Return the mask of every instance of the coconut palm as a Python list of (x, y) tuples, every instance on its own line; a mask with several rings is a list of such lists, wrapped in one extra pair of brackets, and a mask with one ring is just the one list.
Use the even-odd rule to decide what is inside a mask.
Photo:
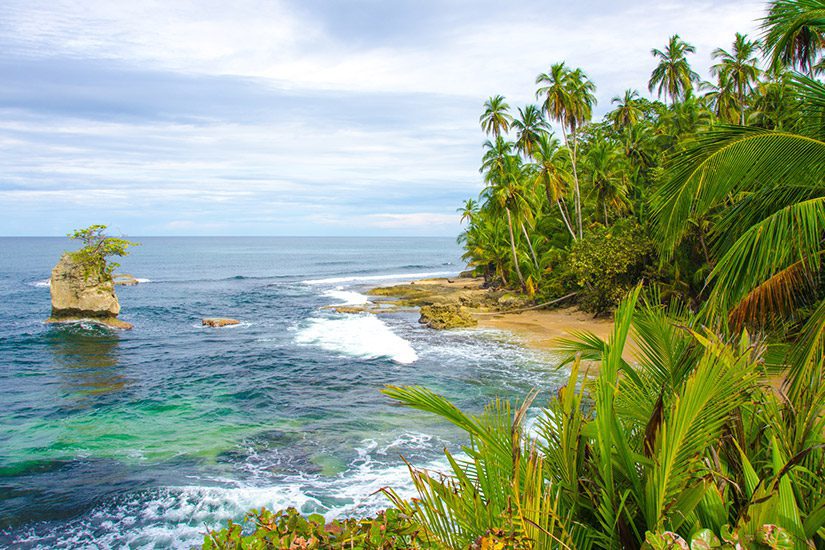
[(825, 45), (825, 0), (775, 0), (772, 4), (768, 14), (762, 21), (763, 39), (766, 48), (770, 53), (770, 64), (775, 67), (781, 65), (799, 69), (813, 75), (814, 68), (821, 62), (822, 50)]
[(748, 40), (746, 35), (736, 33), (731, 53), (719, 48), (713, 51), (713, 57), (720, 62), (711, 67), (711, 73), (720, 77), (720, 88), (724, 79), (736, 90), (736, 98), (739, 109), (739, 125), (745, 125), (745, 96), (752, 91), (754, 85), (757, 81), (761, 72), (757, 66), (758, 62), (756, 55), (759, 46), (758, 42)]
[(484, 111), (479, 120), (483, 131), (488, 135), (492, 134), (497, 139), (501, 134), (507, 132), (513, 119), (509, 112), (510, 108), (504, 97), (500, 95), (496, 95), (489, 98), (484, 104)]
[(825, 301), (816, 293), (825, 246), (825, 125), (825, 84), (800, 76), (795, 80), (799, 94), (805, 98), (805, 118), (808, 122), (800, 134), (751, 128), (725, 128), (706, 133), (670, 166), (663, 186), (658, 190), (653, 202), (663, 257), (667, 258), (685, 236), (686, 220), (714, 216), (711, 250), (716, 262), (708, 278), (709, 294), (703, 310), (707, 318), (738, 327), (745, 325), (767, 325), (798, 317), (799, 308), (805, 306), (813, 308), (798, 345), (808, 360), (800, 362), (789, 380), (794, 387), (806, 380), (825, 350)]
[(541, 110), (536, 105), (527, 105), (524, 109), (520, 108), (518, 110), (519, 116), (512, 122), (511, 126), (516, 132), (516, 147), (526, 159), (531, 156), (540, 136), (546, 133), (550, 129), (542, 114)]
[(471, 223), (478, 212), (479, 207), (477, 202), (473, 199), (467, 199), (462, 207), (457, 210), (461, 215), (460, 221), (462, 222), (467, 221)]
[(627, 206), (626, 187), (622, 179), (623, 171), (620, 165), (620, 153), (612, 143), (606, 139), (599, 139), (593, 143), (587, 153), (585, 160), (590, 177), (590, 181), (596, 194), (597, 203), (601, 206), (605, 226), (609, 226), (608, 215), (608, 208), (620, 212)]
[(742, 126), (744, 119), (744, 110), (740, 110), (745, 101), (739, 99), (735, 83), (728, 72), (723, 72), (718, 74), (717, 84), (713, 84), (709, 82), (703, 82), (700, 87), (709, 91), (703, 96), (707, 101), (709, 106), (718, 118), (726, 123), (734, 124), (738, 121)]
[(558, 140), (548, 134), (542, 134), (533, 152), (533, 159), (536, 165), (535, 176), (535, 186), (544, 188), (548, 204), (556, 204), (563, 222), (573, 240), (577, 240), (577, 236), (570, 222), (570, 217), (565, 200), (572, 177), (567, 167), (569, 160), (565, 150), (560, 148)]
[(570, 150), (574, 189), (574, 205), (576, 216), (577, 231), (579, 238), (583, 236), (581, 206), (581, 195), (577, 167), (578, 136), (577, 131), (592, 117), (592, 109), (596, 102), (595, 94), (595, 86), (581, 69), (568, 70), (563, 63), (552, 65), (550, 72), (538, 75), (536, 83), (541, 85), (536, 93), (537, 97), (543, 98), (543, 108), (550, 118), (560, 123), (565, 143)]
[(671, 98), (671, 104), (675, 104), (680, 98), (684, 98), (692, 89), (693, 83), (699, 81), (699, 76), (691, 69), (687, 59), (687, 54), (695, 52), (695, 47), (685, 42), (677, 35), (672, 35), (664, 51), (657, 49), (651, 51), (652, 55), (660, 61), (652, 73), (648, 85), (650, 92), (656, 89), (659, 97), (663, 95)]
[(645, 115), (639, 105), (639, 101), (640, 97), (638, 91), (629, 89), (624, 92), (624, 97), (616, 96), (610, 101), (617, 107), (606, 116), (612, 121), (615, 128), (620, 130), (638, 123), (642, 118)]

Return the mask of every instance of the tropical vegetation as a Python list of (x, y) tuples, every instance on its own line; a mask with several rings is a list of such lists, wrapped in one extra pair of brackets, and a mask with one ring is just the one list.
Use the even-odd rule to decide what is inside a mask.
[[(652, 53), (656, 63), (647, 87), (663, 101), (645, 99), (634, 89), (615, 96), (603, 120), (592, 121), (596, 87), (583, 70), (558, 63), (537, 77), (536, 103), (512, 110), (502, 95), (485, 102), (480, 127), (488, 135), (480, 167), (485, 186), (479, 197), (468, 199), (460, 211), (467, 228), (460, 237), (469, 266), (490, 285), (525, 292), (540, 305), (572, 294), (584, 310), (614, 315), (613, 331), (607, 339), (581, 331), (556, 344), (570, 372), (568, 382), (543, 406), (534, 406), (539, 394), (533, 391), (519, 406), (497, 399), (476, 415), (464, 412), (440, 395), (422, 387), (387, 387), (383, 393), (400, 403), (438, 416), (463, 430), (469, 438), (459, 452), (445, 451), (446, 471), (436, 472), (408, 465), (418, 497), (406, 500), (387, 488), (388, 501), (414, 537), (397, 544), (408, 548), (643, 549), (796, 549), (825, 548), (825, 287), (822, 276), (825, 239), (825, 85), (818, 77), (825, 68), (825, 0), (773, 0), (764, 18), (760, 40), (737, 33), (730, 47), (713, 51), (712, 82), (701, 82), (688, 61), (695, 48), (677, 35)], [(369, 547), (353, 536), (326, 546), (295, 546), (295, 536), (265, 547)], [(240, 548), (241, 529), (235, 538), (218, 547)]]

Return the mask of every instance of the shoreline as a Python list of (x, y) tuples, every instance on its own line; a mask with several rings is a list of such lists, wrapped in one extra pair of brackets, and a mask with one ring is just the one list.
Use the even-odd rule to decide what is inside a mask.
[(467, 311), (477, 322), (477, 328), (498, 330), (512, 334), (524, 347), (549, 352), (556, 351), (556, 341), (560, 338), (571, 337), (573, 332), (588, 331), (603, 339), (607, 338), (613, 327), (613, 319), (595, 318), (573, 306), (520, 311), (521, 307), (527, 307), (523, 298), (508, 291), (483, 289), (481, 279), (456, 277), (423, 279), (394, 285), (370, 288), (366, 293), (370, 298), (370, 307), (361, 310), (379, 314), (406, 308), (417, 308), (435, 305), (456, 305)]

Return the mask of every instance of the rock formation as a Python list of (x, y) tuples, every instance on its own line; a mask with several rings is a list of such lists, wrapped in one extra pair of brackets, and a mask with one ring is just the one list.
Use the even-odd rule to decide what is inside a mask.
[(95, 273), (76, 261), (71, 254), (64, 254), (52, 271), (50, 286), (52, 309), (51, 316), (47, 322), (65, 322), (83, 320), (90, 320), (117, 328), (130, 329), (132, 325), (116, 318), (121, 309), (114, 288), (114, 283), (110, 275)]
[(240, 323), (240, 321), (235, 319), (225, 318), (206, 318), (202, 319), (202, 326), (218, 327), (222, 327), (232, 325), (236, 325)]
[(443, 329), (467, 327), (471, 327), (477, 325), (477, 320), (468, 312), (460, 306), (456, 305), (427, 305), (420, 308), (420, 317), (419, 322), (433, 329)]

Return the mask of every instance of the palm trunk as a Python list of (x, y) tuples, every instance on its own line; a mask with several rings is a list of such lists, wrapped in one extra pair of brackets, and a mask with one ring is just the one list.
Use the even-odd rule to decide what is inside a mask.
[(525, 225), (521, 222), (521, 228), (527, 242), (536, 269), (539, 269), (539, 264), (533, 247), (527, 231)]
[(738, 87), (740, 89), (738, 90), (740, 109), (740, 126), (745, 126), (745, 115), (744, 96), (744, 92), (740, 83)]
[(605, 227), (608, 227), (608, 216), (607, 211), (606, 202), (603, 201), (603, 209), (604, 215)]
[(583, 235), (582, 224), (581, 203), (579, 182), (577, 174), (576, 155), (577, 157), (577, 139), (575, 129), (575, 127), (572, 132), (573, 143), (572, 156), (571, 156), (574, 181), (574, 203), (577, 220), (576, 219), (579, 239), (581, 239)]
[(556, 203), (559, 209), (561, 216), (566, 227), (570, 233), (574, 241), (578, 240), (577, 239), (576, 235), (561, 204), (561, 200), (557, 200)]
[(508, 225), (510, 240), (512, 256), (515, 269), (521, 285), (522, 289), (525, 287), (523, 276), (521, 272), (517, 257), (512, 223), (512, 219), (511, 214), (509, 208), (505, 208), (507, 215)]

